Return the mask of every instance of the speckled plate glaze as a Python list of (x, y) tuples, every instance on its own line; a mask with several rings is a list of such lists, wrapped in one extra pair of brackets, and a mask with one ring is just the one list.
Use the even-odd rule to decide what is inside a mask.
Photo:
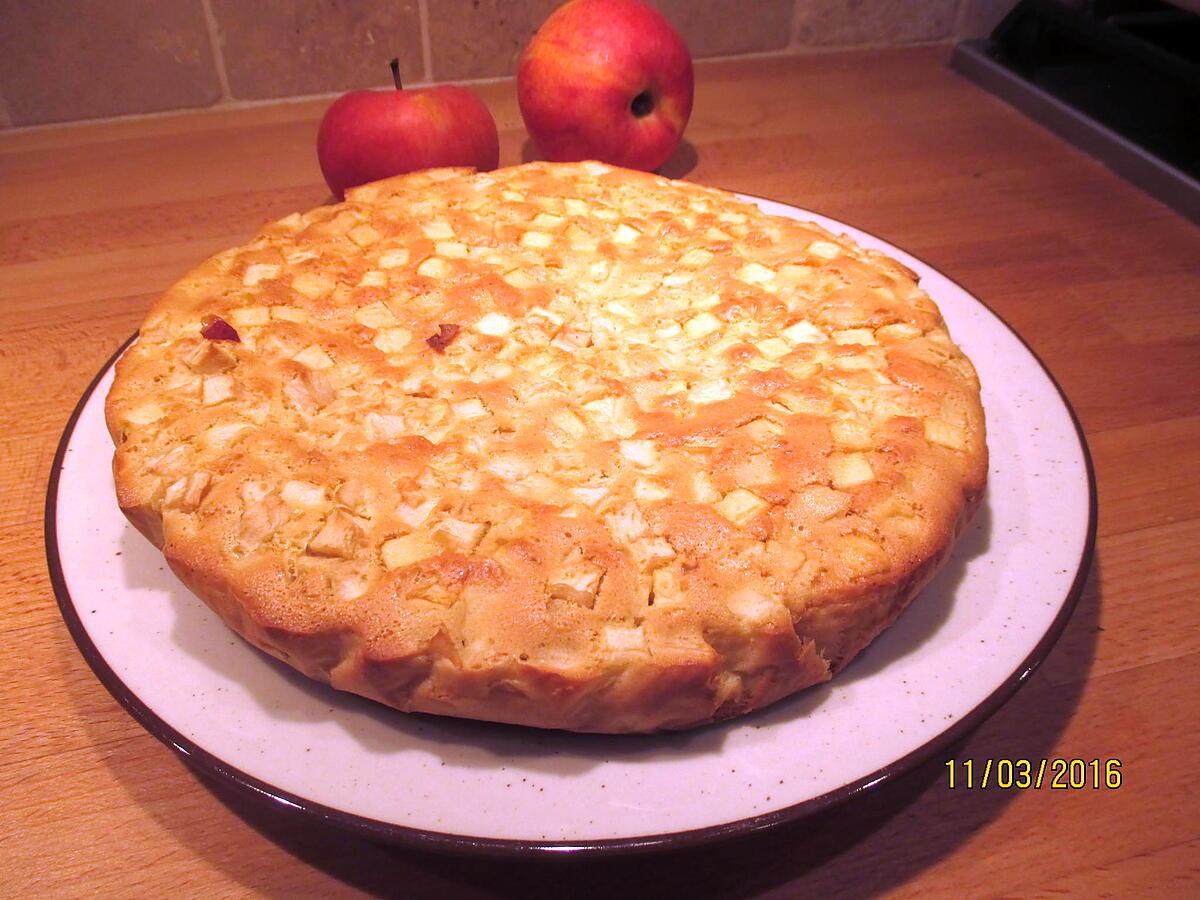
[(769, 827), (854, 796), (926, 760), (995, 711), (1037, 666), (1061, 631), (1083, 586), (1094, 537), (1094, 486), (1086, 447), (1067, 401), (1035, 356), (999, 318), (944, 275), (876, 237), (803, 210), (750, 197), (768, 212), (814, 221), (897, 258), (916, 270), (982, 377), (992, 465), (986, 502), (944, 569), (897, 623), (834, 680), (748, 717), (687, 733), (656, 736), (577, 735), (398, 713), (311, 682), (239, 640), (170, 574), (160, 554), (126, 523), (114, 501), (103, 401), (112, 379), (111, 361), (89, 387), (63, 435), (47, 496), (47, 552), (59, 602), (71, 634), (103, 683), (145, 727), (200, 769), (277, 804), (381, 839), (447, 850), (494, 854), (631, 852), (692, 844)]

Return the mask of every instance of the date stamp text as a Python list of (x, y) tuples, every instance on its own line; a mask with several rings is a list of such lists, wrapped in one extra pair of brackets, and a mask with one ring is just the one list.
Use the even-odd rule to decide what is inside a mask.
[(997, 788), (1004, 790), (1115, 790), (1122, 786), (1123, 777), (1121, 760), (1116, 758), (1026, 759), (989, 758), (980, 760), (970, 759), (952, 759), (945, 762), (948, 774), (948, 788), (952, 790)]

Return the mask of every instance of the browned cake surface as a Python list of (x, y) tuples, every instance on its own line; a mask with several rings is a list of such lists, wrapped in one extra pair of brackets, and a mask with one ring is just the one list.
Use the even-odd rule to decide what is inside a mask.
[[(158, 301), (121, 364), (107, 406), (119, 503), (188, 585), (249, 640), (314, 677), (405, 709), (582, 730), (631, 731), (684, 727), (748, 711), (830, 676), (890, 623), (943, 559), (980, 498), (986, 474), (984, 423), (975, 371), (949, 337), (936, 307), (903, 266), (812, 226), (769, 216), (721, 191), (593, 164), (534, 164), (483, 174), (446, 169), (379, 182), (351, 192), (346, 203), (288, 217), (196, 269)], [(215, 314), (234, 326), (241, 342), (207, 340), (201, 322)]]

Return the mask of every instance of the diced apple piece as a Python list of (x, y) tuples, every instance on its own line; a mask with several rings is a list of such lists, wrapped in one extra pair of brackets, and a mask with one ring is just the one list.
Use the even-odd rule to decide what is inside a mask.
[(761, 622), (769, 618), (779, 606), (768, 597), (756, 589), (747, 586), (736, 590), (726, 598), (726, 604), (735, 615), (752, 622)]
[(626, 304), (620, 301), (612, 301), (605, 304), (604, 309), (609, 312), (622, 318), (629, 320), (637, 319), (637, 315), (633, 309)]
[(620, 223), (614, 231), (612, 237), (613, 243), (626, 245), (634, 243), (641, 235), (641, 232), (625, 223)]
[(429, 498), (416, 505), (405, 503), (398, 504), (395, 509), (396, 516), (406, 525), (411, 528), (416, 528), (423, 524), (437, 507), (439, 501), (435, 498)]
[(544, 232), (531, 230), (524, 233), (520, 241), (521, 245), (530, 248), (538, 249), (548, 247), (553, 244), (553, 236)]
[(388, 283), (387, 275), (384, 272), (377, 269), (372, 269), (365, 272), (358, 283), (358, 287), (385, 287)]
[(757, 418), (740, 427), (740, 430), (758, 444), (768, 444), (781, 435), (784, 430), (781, 425), (767, 418)]
[(230, 374), (206, 376), (202, 382), (202, 403), (206, 406), (215, 405), (234, 397), (234, 380)]
[(562, 409), (553, 414), (551, 418), (551, 423), (572, 437), (578, 439), (586, 435), (588, 431), (586, 424), (572, 411), (568, 409)]
[(519, 290), (527, 290), (533, 287), (536, 283), (525, 270), (517, 268), (507, 272), (502, 275), (502, 279), (511, 286)]
[(792, 349), (790, 345), (782, 339), (778, 338), (768, 338), (758, 342), (755, 346), (762, 354), (770, 359), (778, 359), (790, 353)]
[(927, 441), (957, 451), (965, 451), (967, 447), (966, 436), (961, 429), (940, 419), (927, 417), (924, 421), (924, 433)]
[(461, 419), (467, 420), (480, 418), (488, 415), (488, 411), (479, 398), (470, 398), (452, 404), (452, 408), (456, 416)]
[(560, 216), (544, 212), (537, 214), (530, 224), (532, 227), (540, 229), (555, 229), (561, 226), (565, 223), (565, 219)]
[(847, 450), (867, 450), (873, 448), (873, 440), (871, 431), (864, 423), (848, 420), (841, 420), (833, 423), (830, 427), (831, 434), (835, 443), (839, 448)]
[(137, 425), (147, 425), (160, 419), (166, 414), (160, 405), (151, 401), (134, 408), (125, 417), (128, 422)]
[(794, 344), (819, 343), (827, 341), (828, 337), (820, 328), (805, 320), (800, 320), (782, 331), (782, 336)]
[(380, 269), (390, 269), (400, 267), (407, 263), (410, 257), (410, 253), (408, 249), (404, 248), (400, 248), (387, 251), (381, 254), (378, 260), (377, 264)]
[(739, 268), (735, 274), (737, 278), (748, 283), (755, 284), (761, 284), (769, 282), (775, 279), (777, 273), (773, 270), (756, 262), (749, 262)]
[(822, 259), (829, 260), (834, 258), (841, 254), (842, 250), (839, 246), (831, 242), (822, 240), (814, 240), (807, 248), (807, 252), (811, 255)]
[(326, 501), (325, 488), (313, 483), (301, 480), (289, 480), (282, 488), (280, 494), (285, 503), (293, 507), (301, 507), (319, 505)]
[(922, 334), (921, 329), (906, 323), (895, 323), (880, 328), (877, 332), (877, 337), (893, 340), (897, 339), (902, 340), (906, 340), (916, 338)]
[(295, 361), (311, 369), (322, 369), (332, 367), (334, 364), (332, 359), (323, 348), (313, 343), (292, 357)]
[(272, 319), (280, 321), (288, 321), (298, 323), (303, 323), (309, 320), (308, 314), (305, 310), (289, 305), (274, 305), (269, 308), (270, 315)]
[(721, 515), (740, 526), (744, 525), (768, 508), (769, 504), (753, 492), (742, 488), (737, 488), (725, 495), (714, 507)]
[(438, 256), (431, 256), (420, 263), (417, 269), (417, 274), (432, 279), (442, 279), (447, 277), (451, 273), (450, 265), (442, 258)]
[(621, 455), (627, 460), (639, 466), (649, 467), (655, 465), (658, 461), (658, 451), (653, 441), (647, 440), (624, 440), (619, 443)]
[(328, 518), (318, 532), (309, 542), (306, 549), (309, 554), (317, 556), (346, 559), (352, 558), (355, 550), (361, 541), (362, 533), (354, 517), (341, 510), (335, 510)]
[(326, 376), (319, 371), (309, 369), (302, 376), (288, 378), (283, 386), (284, 395), (293, 407), (307, 414), (312, 415), (332, 401), (335, 395), (332, 384)]
[(368, 223), (364, 223), (350, 229), (347, 233), (348, 238), (361, 248), (365, 248), (372, 245), (377, 242), (381, 236), (377, 230)]
[(280, 266), (276, 264), (259, 263), (255, 263), (248, 266), (244, 272), (242, 282), (244, 286), (254, 286), (265, 280), (272, 279), (278, 276), (280, 271)]
[(384, 353), (391, 354), (398, 353), (410, 343), (412, 336), (411, 332), (403, 328), (395, 327), (386, 327), (377, 334), (372, 342), (375, 347)]
[(582, 324), (571, 323), (562, 329), (551, 342), (552, 347), (570, 352), (591, 346), (593, 342), (593, 334)]
[(512, 330), (514, 322), (508, 316), (495, 312), (489, 312), (480, 318), (475, 324), (474, 329), (480, 333), (492, 336), (505, 336)]
[(356, 322), (368, 328), (377, 329), (395, 324), (397, 320), (391, 309), (385, 304), (381, 302), (375, 302), (355, 310), (353, 316)]
[(232, 325), (239, 327), (261, 326), (269, 324), (270, 314), (268, 307), (264, 306), (251, 306), (247, 307), (236, 308), (230, 311), (228, 318)]
[(671, 495), (669, 489), (660, 481), (650, 478), (638, 478), (634, 484), (634, 498), (642, 502), (656, 502), (667, 498)]
[(261, 498), (258, 502), (248, 507), (244, 512), (241, 519), (239, 534), (242, 545), (246, 547), (258, 546), (270, 538), (288, 520), (290, 512), (287, 506), (277, 494), (271, 493)]
[(409, 429), (404, 418), (398, 415), (370, 412), (363, 419), (366, 433), (369, 440), (374, 441), (390, 441), (409, 433)]
[(714, 503), (721, 498), (721, 494), (717, 491), (713, 485), (710, 477), (706, 472), (700, 471), (693, 476), (692, 482), (693, 494), (696, 501), (702, 503)]
[(488, 523), (480, 523), (451, 518), (447, 518), (438, 525), (438, 530), (450, 536), (455, 543), (465, 550), (472, 551), (481, 543), (489, 528)]
[(524, 457), (514, 453), (501, 453), (495, 455), (485, 464), (484, 468), (505, 481), (514, 481), (522, 479), (528, 476), (532, 469), (529, 461)]
[(607, 488), (601, 487), (578, 487), (570, 489), (570, 493), (580, 502), (592, 507), (600, 503), (609, 492)]
[(568, 564), (566, 568), (555, 578), (551, 586), (553, 593), (553, 588), (560, 586), (568, 587), (574, 591), (594, 595), (603, 574), (603, 570), (585, 561), (581, 561)]
[(638, 626), (610, 625), (605, 625), (602, 634), (605, 647), (609, 652), (647, 653), (645, 635), (643, 629)]
[(679, 573), (672, 568), (657, 568), (651, 575), (652, 592), (656, 604), (662, 603), (667, 604), (683, 596), (682, 580)]
[(227, 346), (227, 342), (217, 342), (206, 340), (196, 345), (193, 350), (189, 352), (184, 361), (191, 369), (201, 374), (214, 374), (232, 368), (237, 362), (237, 355)]
[(312, 301), (330, 294), (336, 285), (333, 281), (321, 274), (307, 272), (303, 272), (293, 277), (291, 285), (293, 290)]
[(648, 526), (639, 508), (634, 503), (628, 503), (618, 510), (605, 516), (605, 520), (614, 536), (625, 543), (630, 543), (641, 537), (647, 531)]
[(211, 475), (204, 471), (197, 471), (178, 480), (168, 487), (164, 494), (163, 505), (189, 512), (196, 510), (202, 501), (211, 482)]
[(426, 223), (422, 229), (424, 236), (434, 241), (450, 239), (455, 236), (454, 230), (450, 224), (444, 221), (439, 220)]
[(875, 337), (873, 330), (868, 328), (857, 328), (855, 329), (847, 329), (834, 332), (833, 337), (835, 343), (842, 344), (875, 345), (878, 343)]
[(867, 577), (883, 570), (890, 564), (887, 553), (879, 543), (862, 534), (852, 533), (839, 537), (838, 550), (839, 560), (852, 577), (859, 578)]
[(206, 447), (212, 449), (229, 447), (253, 427), (245, 421), (234, 421), (232, 422), (223, 422), (212, 426), (205, 433), (204, 443)]
[(381, 551), (383, 562), (386, 568), (393, 569), (412, 564), (435, 555), (439, 552), (438, 546), (425, 534), (415, 532), (407, 535), (389, 540), (382, 544)]
[(835, 357), (832, 361), (835, 366), (844, 371), (865, 371), (877, 368), (876, 360), (868, 355), (860, 354), (858, 355)]
[(529, 309), (526, 314), (526, 318), (532, 321), (543, 321), (555, 327), (563, 325), (564, 320), (562, 316), (548, 309), (538, 306)]
[(688, 400), (696, 404), (708, 404), (727, 399), (733, 396), (733, 392), (728, 382), (720, 378), (713, 378), (698, 382), (691, 387), (688, 393)]
[(830, 459), (830, 464), (833, 488), (844, 490), (856, 487), (874, 480), (875, 476), (872, 466), (866, 456), (861, 453), (849, 453), (845, 454), (834, 454)]
[(703, 312), (688, 320), (683, 327), (684, 332), (692, 339), (699, 339), (720, 329), (722, 325), (721, 321), (709, 312)]
[(680, 264), (684, 266), (696, 268), (706, 265), (712, 260), (713, 255), (710, 251), (699, 248), (695, 248), (686, 252), (680, 259)]

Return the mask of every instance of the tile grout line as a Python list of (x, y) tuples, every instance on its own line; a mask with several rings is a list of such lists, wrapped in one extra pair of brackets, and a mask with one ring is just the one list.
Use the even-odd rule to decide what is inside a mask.
[(418, 6), (423, 65), (423, 81), (427, 84), (433, 83), (433, 65), (428, 0), (418, 0)]
[(966, 37), (965, 32), (965, 28), (970, 0), (957, 0), (957, 2), (952, 29), (952, 34), (957, 38), (961, 38)]
[(797, 39), (798, 35), (799, 24), (801, 16), (801, 6), (806, 0), (794, 0), (792, 8), (792, 13), (789, 25), (789, 29), (788, 40), (785, 47), (793, 51), (799, 44)]
[(217, 75), (221, 92), (220, 104), (234, 100), (230, 87), (221, 46), (219, 26), (211, 6), (211, 0), (201, 0), (201, 7), (205, 20)]

